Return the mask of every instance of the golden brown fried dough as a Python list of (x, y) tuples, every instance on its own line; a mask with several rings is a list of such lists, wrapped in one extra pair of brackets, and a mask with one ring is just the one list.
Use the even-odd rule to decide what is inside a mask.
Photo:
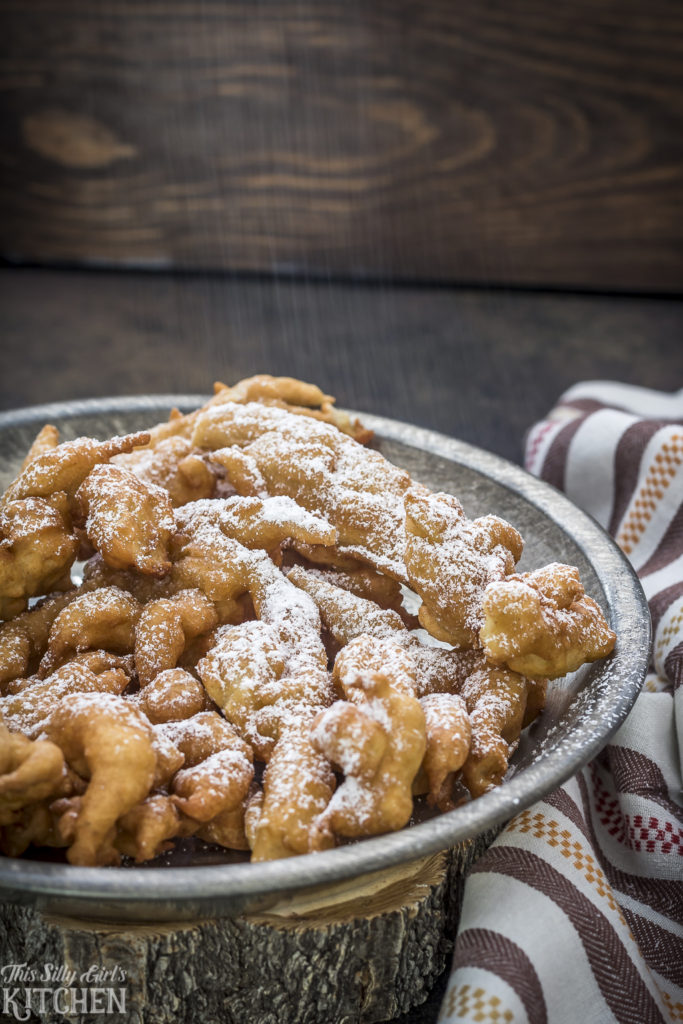
[(114, 842), (117, 850), (123, 855), (134, 859), (137, 864), (153, 859), (173, 847), (171, 840), (182, 831), (180, 815), (170, 797), (162, 794), (153, 794), (137, 804), (119, 819)]
[(0, 625), (0, 688), (13, 680), (25, 676), (35, 669), (46, 648), (50, 629), (58, 613), (77, 596), (77, 590), (52, 594), (29, 610), (21, 614), (16, 618)]
[(469, 754), (471, 737), (471, 724), (464, 699), (459, 695), (447, 693), (434, 693), (419, 699), (425, 716), (426, 728), (426, 749), (422, 767), (427, 783), (428, 801), (432, 806), (437, 805), (441, 811), (451, 810), (456, 805), (452, 795), (453, 785)]
[(178, 507), (192, 501), (212, 497), (216, 487), (217, 477), (199, 449), (194, 448), (187, 438), (177, 435), (165, 438), (157, 443), (114, 458), (111, 463), (134, 473), (144, 483), (159, 487), (167, 491), (173, 505)]
[(345, 773), (345, 779), (316, 821), (316, 829), (322, 838), (330, 834), (352, 838), (397, 830), (407, 824), (413, 809), (412, 785), (424, 757), (426, 746), (424, 714), (417, 699), (412, 695), (392, 686), (391, 681), (380, 673), (368, 672), (346, 682), (346, 693), (356, 710), (352, 712), (344, 701), (320, 713), (314, 724), (311, 735), (313, 745)]
[(188, 643), (200, 635), (214, 628), (218, 623), (218, 616), (213, 604), (201, 591), (196, 589), (180, 591), (172, 597), (151, 602), (143, 608), (135, 630), (135, 664), (141, 687), (145, 687), (161, 672), (174, 668)]
[(65, 495), (60, 494), (48, 498), (30, 497), (4, 502), (0, 508), (0, 617), (6, 619), (21, 613), (26, 607), (28, 598), (57, 589), (67, 589), (70, 585), (69, 570), (76, 556), (79, 541), (71, 534)]
[(68, 776), (60, 747), (46, 740), (33, 741), (22, 735), (11, 732), (0, 722), (0, 825), (7, 825), (13, 822), (17, 811), (64, 791)]
[(264, 861), (329, 848), (335, 844), (330, 831), (317, 829), (316, 824), (329, 802), (335, 787), (335, 777), (328, 760), (312, 743), (307, 724), (299, 723), (283, 730), (278, 740), (265, 772), (262, 797), (250, 805), (251, 818), (247, 831), (254, 861)]
[(109, 693), (118, 695), (126, 688), (129, 682), (127, 674), (119, 668), (97, 674), (84, 665), (74, 662), (69, 662), (44, 679), (28, 680), (26, 685), (17, 692), (0, 699), (0, 712), (9, 728), (33, 738), (40, 734), (55, 704), (63, 698), (78, 693)]
[(521, 730), (526, 706), (526, 681), (524, 677), (508, 670), (494, 668), (482, 662), (481, 667), (475, 670), (464, 683), (462, 693), (469, 713), (471, 728), (471, 748), (463, 769), (463, 781), (474, 798), (501, 784), (508, 767), (509, 756), (516, 747)]
[(74, 600), (57, 615), (50, 630), (47, 650), (41, 661), (39, 672), (44, 679), (74, 653), (94, 649), (103, 649), (124, 654), (132, 652), (135, 640), (135, 630), (142, 608), (132, 595), (115, 587), (108, 587), (84, 593)]
[(92, 438), (82, 437), (73, 441), (65, 442), (47, 450), (30, 461), (5, 493), (1, 504), (29, 497), (48, 497), (58, 492), (64, 492), (70, 501), (81, 484), (95, 466), (106, 462), (114, 456), (148, 443), (151, 436), (144, 431), (100, 442)]
[(75, 517), (84, 527), (88, 539), (109, 566), (115, 569), (134, 568), (144, 575), (162, 578), (170, 572), (171, 564), (167, 547), (176, 529), (171, 501), (166, 491), (154, 485), (146, 483), (131, 472), (118, 466), (106, 464), (94, 467), (77, 491), (75, 499)]
[(218, 631), (216, 644), (198, 664), (197, 670), (209, 694), (253, 748), (257, 757), (267, 761), (278, 737), (281, 724), (331, 704), (332, 689), (327, 668), (327, 656), (320, 637), (320, 620), (315, 603), (285, 578), (265, 554), (254, 551), (247, 562), (246, 577), (258, 621), (223, 627)]
[(581, 665), (605, 656), (612, 651), (617, 636), (608, 626), (600, 608), (584, 591), (577, 568), (554, 563), (534, 572), (515, 575), (487, 587), (483, 602), (484, 622), (480, 634), (481, 642), (490, 661), (534, 678), (555, 678), (576, 670)]
[(36, 436), (30, 448), (25, 457), (21, 467), (22, 471), (26, 469), (28, 465), (40, 456), (56, 448), (59, 442), (59, 431), (57, 427), (51, 424), (45, 424)]
[(423, 600), (419, 615), (420, 623), (435, 637), (459, 647), (471, 648), (478, 645), (479, 630), (483, 621), (482, 602), (486, 586), (512, 572), (522, 553), (522, 538), (512, 526), (496, 516), (488, 516), (469, 521), (456, 497), (446, 494), (432, 494), (424, 488), (413, 488), (405, 495), (405, 529), (406, 533), (405, 562), (410, 585)]
[(403, 579), (403, 496), (410, 484), (409, 475), (388, 463), (378, 452), (365, 448), (332, 426), (276, 407), (252, 403), (240, 405), (231, 402), (207, 408), (197, 417), (192, 441), (204, 450), (236, 445), (254, 460), (270, 494), (288, 496), (310, 511), (322, 515), (338, 531), (338, 543), (349, 554)]
[(85, 794), (64, 811), (60, 824), (63, 838), (71, 843), (66, 857), (72, 865), (118, 864), (120, 856), (114, 845), (117, 821), (145, 798), (152, 788), (157, 760), (153, 745), (153, 731), (143, 716), (120, 697), (103, 693), (79, 693), (59, 702), (51, 714), (45, 730), (48, 737), (59, 745), (70, 766), (80, 775), (90, 781)]
[(152, 724), (183, 721), (210, 709), (211, 701), (202, 684), (188, 672), (180, 668), (173, 668), (161, 672), (147, 685), (137, 693), (127, 698), (132, 704), (140, 708)]

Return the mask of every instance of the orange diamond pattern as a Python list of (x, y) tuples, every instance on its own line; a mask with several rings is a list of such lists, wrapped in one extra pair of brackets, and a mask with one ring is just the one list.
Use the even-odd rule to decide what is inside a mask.
[(675, 1024), (681, 1024), (683, 1021), (683, 1003), (673, 1001), (669, 994), (665, 991), (660, 990), (662, 997), (664, 1003), (671, 1020)]
[(514, 1020), (514, 1016), (510, 1009), (502, 1009), (500, 997), (494, 996), (488, 996), (485, 990), (480, 987), (475, 988), (467, 983), (451, 988), (446, 1001), (445, 1010), (447, 1016), (479, 1022), (492, 1022), (492, 1024), (508, 1024)]
[(571, 831), (561, 828), (558, 822), (553, 819), (548, 820), (542, 812), (533, 813), (529, 810), (524, 810), (507, 827), (506, 831), (532, 834), (536, 839), (543, 839), (550, 847), (559, 847), (561, 855), (571, 861), (575, 869), (581, 872), (586, 880), (595, 890), (601, 898), (606, 899), (609, 906), (623, 920), (620, 909), (614, 899), (611, 888), (599, 866), (592, 855), (585, 850), (580, 842), (571, 839)]
[(648, 525), (657, 506), (683, 461), (683, 434), (675, 433), (662, 443), (661, 449), (655, 456), (637, 496), (633, 502), (616, 538), (618, 543), (627, 555), (631, 554)]
[(656, 658), (661, 662), (664, 658), (664, 653), (673, 641), (677, 641), (681, 633), (683, 633), (683, 605), (680, 610), (672, 618), (661, 631), (657, 639), (657, 643)]

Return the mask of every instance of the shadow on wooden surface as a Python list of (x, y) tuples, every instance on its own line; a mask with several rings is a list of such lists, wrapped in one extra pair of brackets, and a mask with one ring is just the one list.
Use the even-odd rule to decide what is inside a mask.
[(339, 404), (436, 429), (520, 461), (525, 430), (551, 408), (561, 392), (578, 380), (604, 377), (668, 390), (680, 386), (683, 373), (683, 301), (424, 288), (361, 287), (270, 281), (239, 281), (207, 276), (23, 270), (0, 271), (0, 336), (6, 371), (0, 375), (0, 408), (80, 397), (153, 392), (209, 392), (215, 378), (231, 382), (256, 372), (293, 375), (312, 380), (337, 397)]

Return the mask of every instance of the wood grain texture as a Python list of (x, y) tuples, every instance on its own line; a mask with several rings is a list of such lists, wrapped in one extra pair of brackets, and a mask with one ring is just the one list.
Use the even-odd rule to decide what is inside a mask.
[[(356, 897), (350, 892), (341, 904), (300, 913), (294, 901), (290, 913), (166, 924), (106, 924), (45, 915), (29, 907), (0, 906), (0, 946), (4, 963), (65, 964), (80, 978), (93, 964), (124, 979), (112, 985), (121, 1003), (125, 998), (125, 1020), (137, 1024), (312, 1024), (370, 1024), (391, 1019), (424, 1001), (453, 944), (444, 934), (451, 890), (450, 853), (440, 853), (393, 872), (393, 884), (382, 889), (375, 884), (369, 896), (360, 885)], [(60, 1024), (64, 1016), (54, 1010), (49, 997), (44, 1012), (35, 1013), (41, 1024)], [(96, 1016), (84, 1013), (78, 1020), (95, 1021)]]
[(173, 266), (597, 288), (680, 290), (683, 285), (683, 10), (676, 0), (580, 0), (561, 6), (550, 0), (428, 0), (424, 2), (276, 0), (123, 0), (99, 5), (79, 0), (3, 0), (0, 51), (0, 252), (16, 260), (70, 260), (121, 265)]
[(153, 392), (208, 393), (215, 378), (230, 382), (257, 372), (289, 374), (313, 380), (338, 398), (338, 404), (434, 428), (520, 462), (525, 431), (548, 411), (562, 392), (581, 379), (614, 379), (667, 390), (680, 387), (683, 376), (683, 301), (428, 288), (394, 288), (301, 283), (232, 281), (210, 276), (20, 270), (0, 270), (0, 346), (3, 370), (0, 374), (0, 409), (80, 397)]

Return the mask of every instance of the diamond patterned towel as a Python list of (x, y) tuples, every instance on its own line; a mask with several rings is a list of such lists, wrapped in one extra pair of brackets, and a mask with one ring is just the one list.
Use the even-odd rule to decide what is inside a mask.
[(651, 671), (629, 717), (599, 756), (566, 784), (512, 820), (472, 870), (468, 880), (451, 976), (439, 1022), (513, 1022), (517, 1024), (581, 1024), (683, 1022), (683, 486), (683, 390), (671, 395), (609, 382), (592, 382), (574, 386), (526, 439), (527, 469), (560, 488), (616, 538), (641, 578), (650, 605), (654, 638)]

